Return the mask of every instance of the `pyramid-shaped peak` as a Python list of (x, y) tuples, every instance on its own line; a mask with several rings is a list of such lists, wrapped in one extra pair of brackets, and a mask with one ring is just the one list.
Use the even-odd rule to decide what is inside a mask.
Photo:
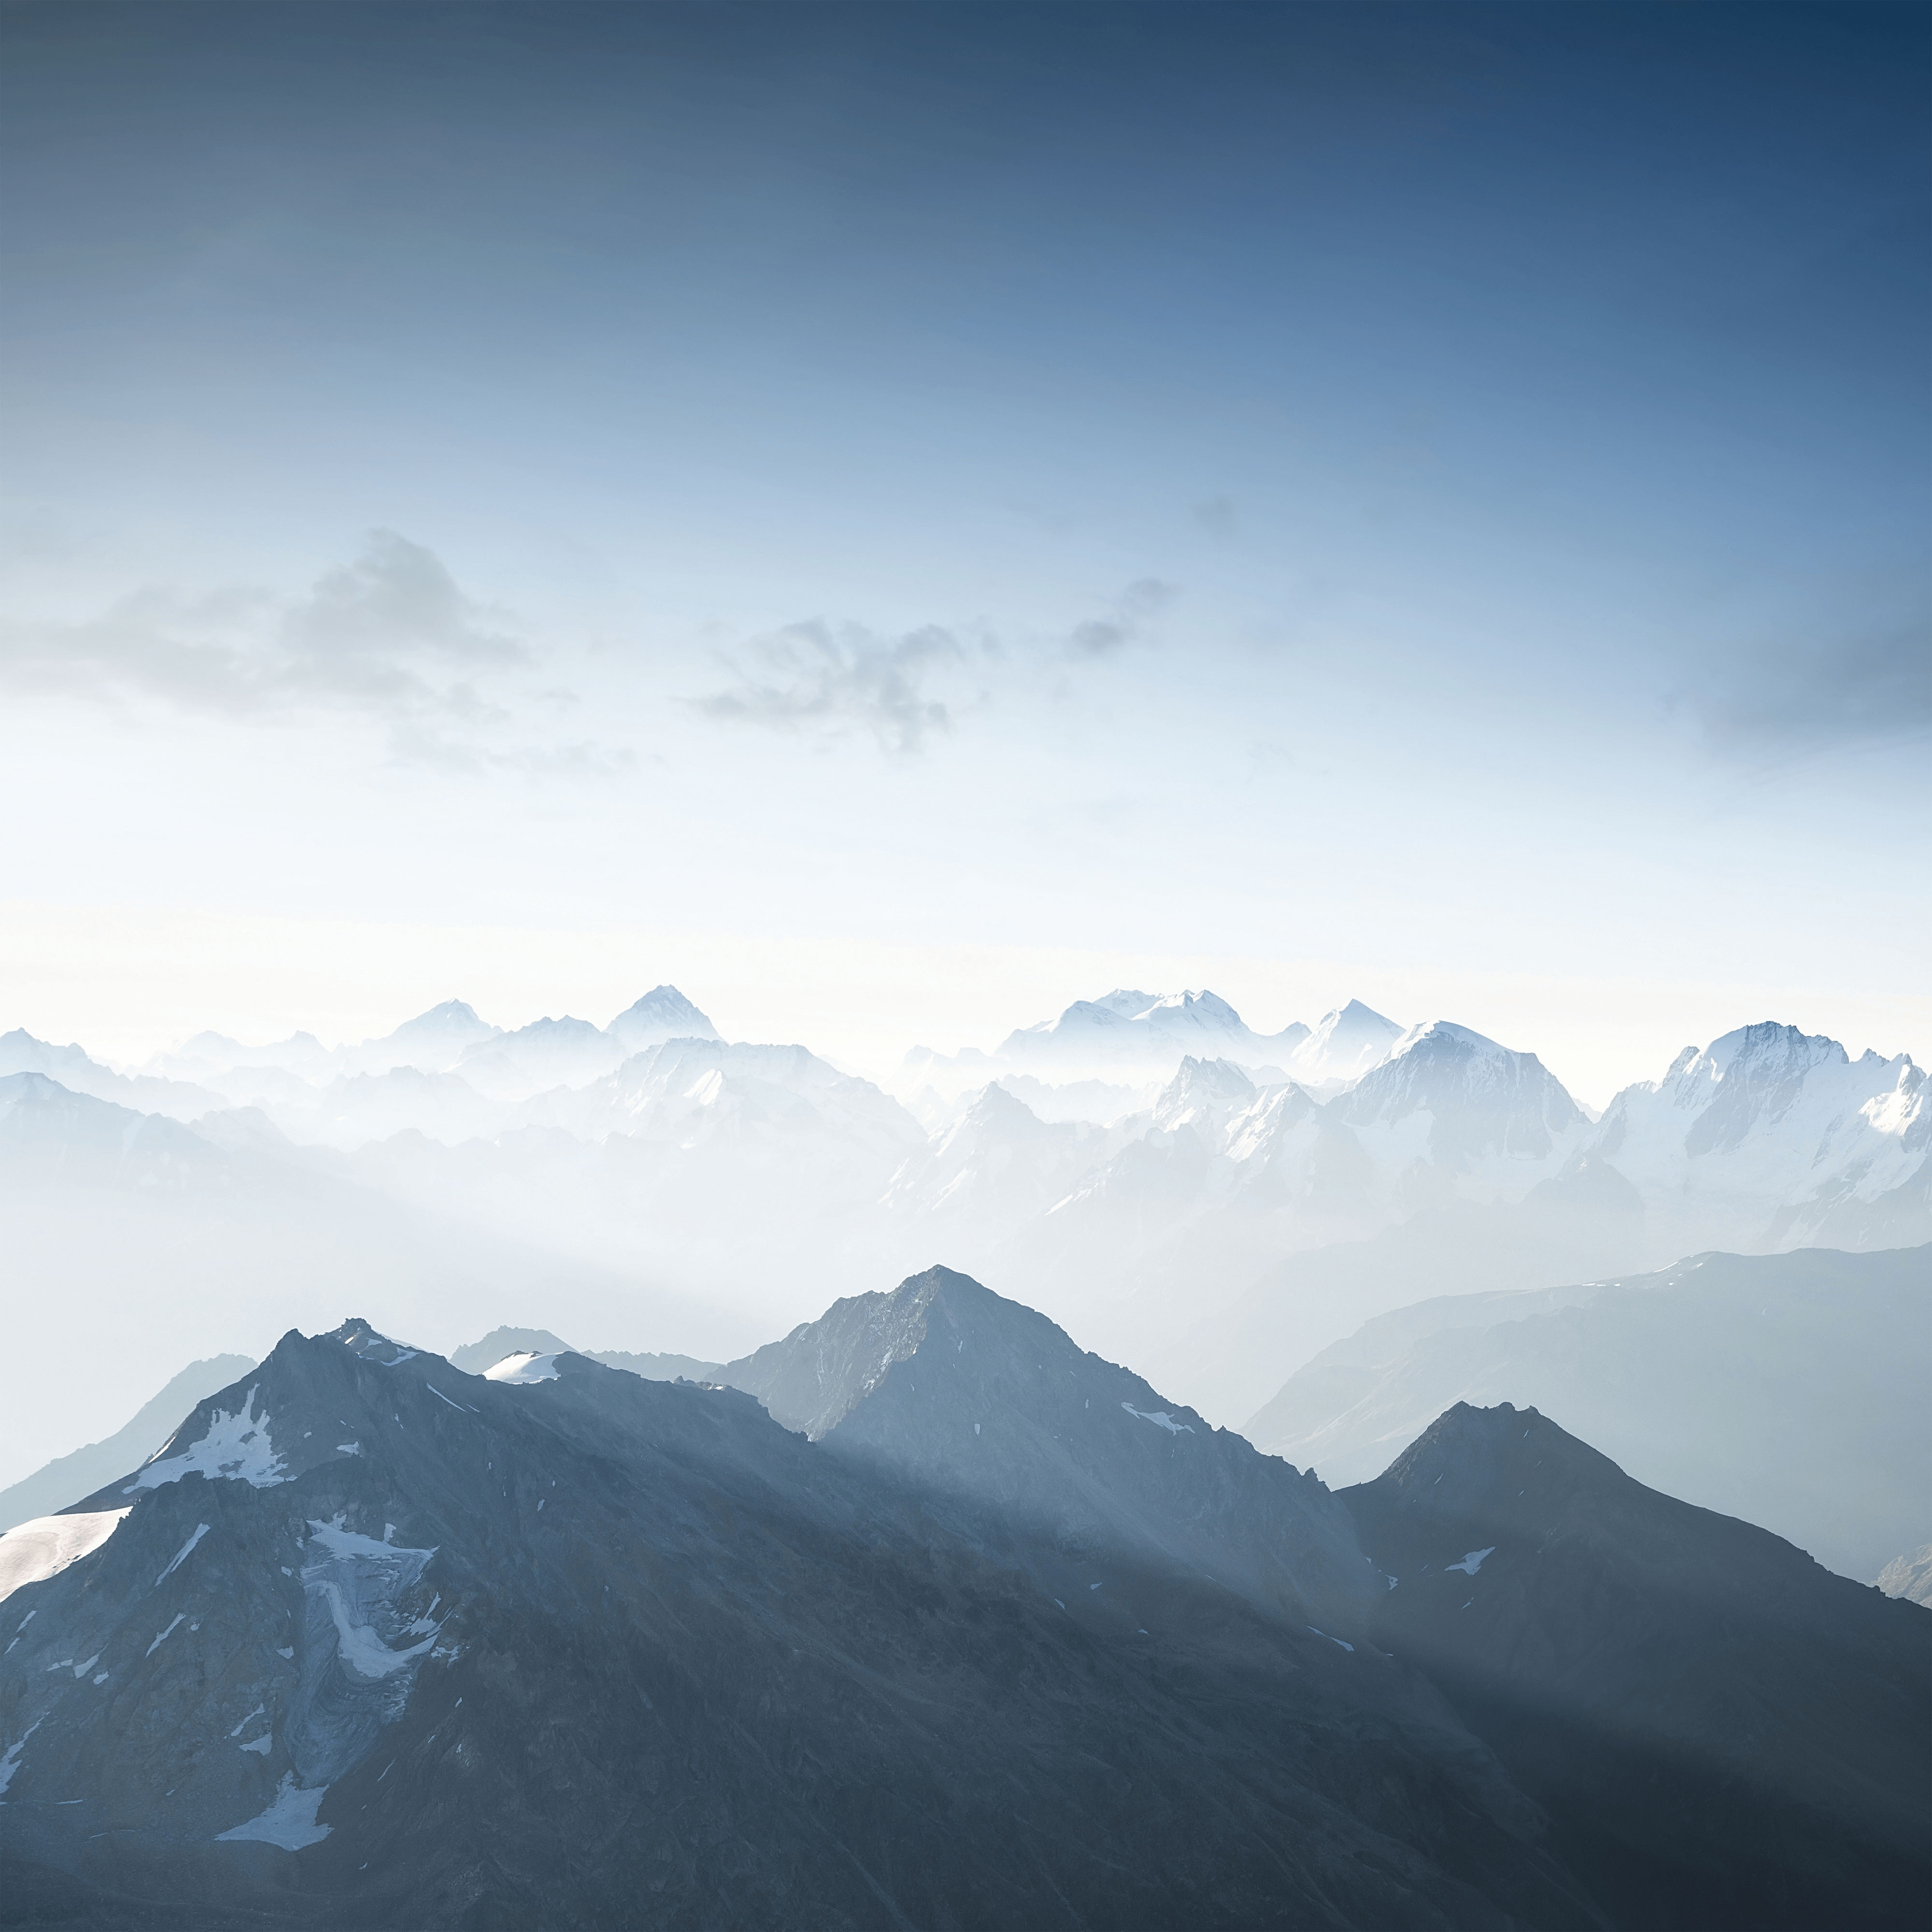
[(717, 1040), (720, 1037), (710, 1018), (674, 986), (661, 983), (612, 1019), (606, 1030), (633, 1052), (674, 1038)]
[(406, 1022), (398, 1030), (400, 1034), (416, 1029), (464, 1030), (479, 1033), (492, 1030), (467, 1003), (454, 998), (441, 1003)]
[(1403, 1494), (1411, 1505), (1440, 1509), (1451, 1514), (1466, 1509), (1479, 1492), (1514, 1498), (1525, 1469), (1562, 1470), (1568, 1475), (1619, 1483), (1629, 1480), (1614, 1462), (1530, 1406), (1519, 1410), (1507, 1401), (1485, 1408), (1460, 1400), (1442, 1413), (1390, 1466), (1379, 1482)]
[(1401, 1030), (1398, 1024), (1358, 1000), (1351, 998), (1342, 1008), (1325, 1016), (1322, 1024), (1337, 1030), (1372, 1027), (1398, 1034)]
[(1404, 1034), (1402, 1027), (1358, 1000), (1351, 999), (1342, 1008), (1327, 1012), (1316, 1027), (1294, 1046), (1286, 1064), (1298, 1078), (1318, 1084), (1358, 1079), (1384, 1060)]

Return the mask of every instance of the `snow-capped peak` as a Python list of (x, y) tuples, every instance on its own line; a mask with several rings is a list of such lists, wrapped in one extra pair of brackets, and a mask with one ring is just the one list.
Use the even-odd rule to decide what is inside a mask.
[(719, 1036), (710, 1018), (674, 986), (661, 983), (612, 1020), (605, 1030), (632, 1054), (672, 1039), (718, 1040)]
[(1384, 1062), (1404, 1034), (1402, 1027), (1358, 1000), (1350, 1000), (1342, 1009), (1328, 1012), (1317, 1026), (1292, 1048), (1286, 1066), (1296, 1082), (1318, 1092), (1332, 1092), (1360, 1078)]
[(1190, 1055), (1184, 1058), (1178, 1073), (1159, 1096), (1154, 1110), (1154, 1124), (1168, 1132), (1186, 1125), (1220, 1120), (1232, 1111), (1252, 1105), (1256, 1097), (1256, 1087), (1238, 1065), (1223, 1059), (1202, 1060)]

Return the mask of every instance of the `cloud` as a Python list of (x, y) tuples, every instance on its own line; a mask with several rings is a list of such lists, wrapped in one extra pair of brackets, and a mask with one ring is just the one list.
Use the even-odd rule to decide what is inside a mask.
[(919, 754), (932, 734), (950, 733), (954, 718), (944, 698), (928, 694), (929, 680), (987, 651), (986, 645), (968, 646), (944, 628), (929, 626), (894, 638), (882, 638), (862, 626), (810, 622), (794, 625), (750, 645), (743, 664), (728, 659), (736, 679), (730, 686), (692, 701), (698, 712), (712, 719), (785, 728), (857, 726), (871, 732), (884, 748), (905, 756)]
[(248, 717), (316, 707), (359, 712), (391, 722), (436, 718), (472, 725), (502, 722), (506, 714), (476, 689), (476, 674), (529, 662), (530, 651), (485, 608), (466, 596), (434, 552), (391, 531), (376, 530), (352, 562), (326, 571), (305, 596), (290, 601), (257, 589), (232, 587), (200, 596), (150, 587), (122, 598), (96, 617), (76, 623), (11, 623), (0, 628), (0, 686), (23, 693), (57, 693), (111, 702), (155, 698), (191, 711)]
[(1138, 580), (1120, 594), (1105, 616), (1078, 624), (1067, 636), (1067, 648), (1076, 656), (1094, 658), (1112, 656), (1132, 644), (1144, 640), (1149, 623), (1174, 599), (1176, 587), (1151, 578)]
[(1932, 624), (1921, 619), (1826, 643), (1768, 645), (1733, 658), (1706, 676), (1686, 694), (1713, 743), (1744, 755), (1818, 750), (1932, 734)]
[(1101, 662), (1148, 638), (1150, 624), (1178, 594), (1174, 586), (1150, 577), (1130, 584), (1100, 616), (1010, 650), (989, 632), (970, 636), (932, 625), (891, 638), (854, 623), (799, 622), (754, 641), (741, 652), (722, 654), (734, 678), (727, 687), (688, 701), (700, 715), (717, 722), (841, 734), (857, 728), (869, 732), (886, 752), (901, 756), (918, 755), (933, 737), (951, 734), (957, 722), (956, 702), (945, 694), (949, 674), (1026, 671), (1075, 659)]

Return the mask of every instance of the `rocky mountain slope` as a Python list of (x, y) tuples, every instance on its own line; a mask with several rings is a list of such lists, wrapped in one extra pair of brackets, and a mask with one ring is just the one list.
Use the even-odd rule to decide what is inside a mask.
[(1050, 1598), (1010, 1547), (980, 1539), (876, 1462), (788, 1431), (739, 1391), (648, 1381), (563, 1354), (538, 1379), (485, 1380), (350, 1322), (328, 1336), (287, 1335), (256, 1372), (199, 1406), (154, 1458), (61, 1516), (1, 1538), (0, 1892), (16, 1915), (97, 1926), (1150, 1924), (1595, 1924), (1599, 1916), (1542, 1843), (1541, 1822), (1420, 1675), (1347, 1632), (1318, 1634), (1171, 1564), (1144, 1594), (1156, 1616), (1130, 1629), (1090, 1592)]
[(1648, 1490), (1536, 1410), (1456, 1406), (1373, 1483), (1342, 1492), (1376, 1565), (1392, 1579), (1372, 1623), (1377, 1642), (1425, 1670), (1552, 1819), (1552, 1841), (1618, 1923), (1649, 1928), (1899, 1927), (1922, 1922), (1932, 1884), (1932, 1614), (1830, 1574), (1768, 1532)]
[(1276, 1612), (1341, 1629), (1354, 1628), (1379, 1588), (1345, 1518), (1322, 1485), (1162, 1395), (1132, 1372), (1084, 1352), (1048, 1319), (953, 1271), (935, 1267), (891, 1292), (842, 1300), (818, 1321), (720, 1371), (720, 1378), (758, 1397), (776, 1420), (838, 1453), (908, 1481), (976, 1535), (1021, 1544), (1052, 1594), (1084, 1594), (1094, 1610), (1126, 1616), (1146, 1570), (1178, 1569), (1241, 1594)]

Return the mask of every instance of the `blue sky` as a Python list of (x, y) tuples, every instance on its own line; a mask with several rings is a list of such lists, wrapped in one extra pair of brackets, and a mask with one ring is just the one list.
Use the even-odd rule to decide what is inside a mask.
[(512, 1022), (670, 977), (743, 1029), (824, 1040), (854, 1060), (1000, 1034), (1078, 995), (1158, 971), (1207, 976), (1270, 1028), (1359, 993), (1412, 1020), (1444, 1012), (1543, 1054), (1595, 1098), (1695, 1036), (1769, 1012), (1889, 1051), (1932, 1049), (1928, 892), (1928, 14), (1911, 8), (99, 8), (8, 10), (1, 691), (15, 728), (0, 797), (10, 826), (0, 980), (14, 1019), (127, 1052), (196, 1027), (370, 1028), (458, 990)]

